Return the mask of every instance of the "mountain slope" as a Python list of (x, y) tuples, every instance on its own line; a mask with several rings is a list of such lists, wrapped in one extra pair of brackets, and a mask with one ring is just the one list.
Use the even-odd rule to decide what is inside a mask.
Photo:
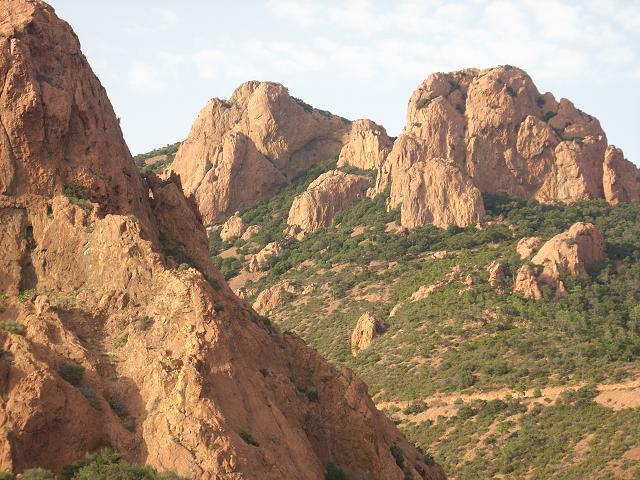
[(295, 335), (280, 334), (232, 293), (209, 259), (204, 228), (193, 204), (183, 196), (179, 179), (171, 175), (164, 181), (151, 174), (141, 178), (127, 149), (106, 94), (89, 67), (70, 26), (57, 18), (52, 8), (37, 0), (2, 0), (0, 11), (0, 70), (2, 85), (0, 116), (4, 130), (0, 159), (2, 174), (0, 205), (0, 262), (2, 266), (0, 324), (0, 469), (18, 471), (37, 466), (57, 470), (106, 445), (123, 453), (127, 459), (192, 478), (323, 479), (327, 471), (352, 477), (441, 479), (446, 476), (430, 458), (416, 450), (374, 406), (363, 383), (347, 369), (336, 371)]

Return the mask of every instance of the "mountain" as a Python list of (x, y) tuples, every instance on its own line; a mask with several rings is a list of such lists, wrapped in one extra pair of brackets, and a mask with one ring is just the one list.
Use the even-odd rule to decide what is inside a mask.
[(209, 223), (223, 219), (236, 211), (273, 195), (289, 180), (319, 162), (338, 154), (350, 130), (350, 122), (325, 111), (315, 109), (301, 100), (291, 97), (285, 87), (277, 83), (250, 81), (239, 86), (229, 100), (213, 99), (203, 108), (168, 169), (180, 176), (186, 195), (194, 195), (204, 222)]
[[(324, 478), (445, 479), (443, 471), (428, 455), (416, 450), (374, 405), (363, 382), (348, 369), (332, 367), (293, 333), (281, 333), (234, 295), (210, 260), (205, 230), (195, 204), (183, 195), (181, 180), (171, 172), (164, 180), (151, 173), (141, 177), (126, 145), (105, 90), (91, 70), (69, 25), (57, 17), (53, 9), (39, 0), (2, 0), (0, 11), (0, 117), (2, 125), (0, 156), (0, 377), (0, 469), (21, 472), (34, 466), (74, 474), (71, 464), (104, 447), (121, 452), (127, 460), (195, 479), (320, 479)], [(332, 149), (340, 143), (327, 133), (323, 138), (300, 134), (300, 143), (273, 154), (267, 165), (307, 165), (295, 155), (310, 142)], [(341, 120), (313, 111), (299, 127), (314, 130), (317, 125), (349, 125)], [(288, 106), (286, 92), (276, 85), (247, 84), (244, 89), (274, 92)], [(252, 131), (224, 137), (228, 148), (253, 142)], [(191, 143), (187, 139), (176, 156), (178, 162)], [(123, 466), (106, 453), (107, 465)], [(264, 164), (261, 152), (251, 158)], [(194, 185), (183, 177), (187, 191)]]
[(340, 154), (319, 163), (283, 184), (275, 194), (240, 209), (226, 222), (208, 227), (211, 254), (232, 289), (282, 330), (295, 332), (337, 366), (350, 368), (366, 381), (375, 402), (413, 442), (432, 453), (451, 478), (636, 478), (640, 470), (640, 383), (640, 213), (638, 169), (608, 142), (597, 120), (574, 107), (570, 101), (539, 93), (527, 74), (513, 66), (483, 70), (473, 69), (429, 76), (410, 98), (406, 130), (395, 140), (372, 121), (355, 121)]

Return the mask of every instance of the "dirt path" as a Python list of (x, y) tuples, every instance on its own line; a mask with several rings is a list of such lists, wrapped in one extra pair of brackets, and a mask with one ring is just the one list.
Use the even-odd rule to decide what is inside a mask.
[[(562, 392), (570, 388), (574, 389), (581, 388), (585, 384), (573, 384), (575, 385), (555, 386), (541, 389), (541, 397), (534, 396), (535, 389), (528, 389), (523, 395), (506, 388), (469, 394), (453, 394), (447, 395), (437, 394), (424, 399), (428, 407), (425, 411), (415, 414), (406, 415), (400, 411), (394, 416), (402, 421), (423, 422), (427, 420), (436, 421), (439, 416), (451, 417), (457, 413), (457, 406), (453, 403), (458, 399), (468, 402), (475, 400), (488, 400), (504, 399), (508, 394), (521, 399), (528, 405), (532, 405), (536, 403), (545, 404), (550, 400), (555, 401)], [(604, 384), (596, 385), (599, 393), (595, 401), (601, 405), (616, 410), (627, 408), (640, 408), (640, 378), (620, 383)], [(386, 409), (394, 407), (404, 409), (412, 403), (407, 401), (389, 401), (376, 403), (379, 409)]]

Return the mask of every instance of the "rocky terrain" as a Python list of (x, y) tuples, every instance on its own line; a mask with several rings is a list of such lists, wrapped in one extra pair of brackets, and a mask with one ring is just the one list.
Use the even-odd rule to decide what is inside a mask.
[[(281, 333), (233, 294), (211, 261), (204, 227), (194, 201), (182, 193), (193, 194), (208, 222), (267, 195), (316, 160), (338, 153), (349, 122), (312, 109), (292, 99), (280, 85), (251, 82), (239, 88), (229, 102), (213, 100), (205, 109), (163, 180), (151, 173), (141, 177), (126, 146), (106, 92), (90, 68), (72, 29), (40, 0), (3, 0), (0, 12), (0, 116), (2, 125), (0, 153), (0, 442), (0, 470), (19, 472), (36, 466), (56, 471), (105, 446), (123, 453), (127, 460), (195, 479), (321, 479), (334, 474), (335, 478), (440, 479), (446, 476), (427, 454), (417, 451), (374, 405), (363, 382), (347, 368), (331, 366), (294, 333)], [(265, 182), (244, 197), (236, 195), (236, 184), (259, 173)], [(219, 128), (210, 143), (194, 141), (209, 127)], [(201, 163), (184, 165), (193, 156)]]
[(224, 218), (235, 211), (272, 195), (284, 184), (313, 165), (339, 153), (349, 135), (350, 122), (327, 112), (315, 109), (302, 101), (291, 97), (284, 86), (276, 83), (251, 81), (240, 85), (229, 100), (212, 99), (199, 114), (187, 138), (181, 145), (169, 170), (179, 175), (186, 195), (194, 195), (204, 221), (210, 223)]

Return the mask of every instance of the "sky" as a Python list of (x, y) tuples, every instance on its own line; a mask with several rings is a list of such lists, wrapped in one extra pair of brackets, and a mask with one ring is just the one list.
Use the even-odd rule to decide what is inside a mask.
[(386, 127), (390, 135), (397, 135), (404, 127), (407, 102), (412, 92), (430, 73), (473, 67), (486, 68), (507, 63), (527, 70), (540, 91), (571, 99), (577, 107), (599, 119), (611, 143), (623, 149), (628, 159), (640, 165), (640, 0), (419, 0), (344, 0), (340, 1), (272, 0), (180, 0), (49, 0), (60, 17), (68, 21), (79, 36), (85, 55), (108, 92), (132, 153), (141, 153), (185, 138), (200, 109), (213, 97), (228, 98), (240, 83), (250, 80), (278, 81), (288, 87), (291, 94), (314, 106), (351, 119), (369, 118)]

